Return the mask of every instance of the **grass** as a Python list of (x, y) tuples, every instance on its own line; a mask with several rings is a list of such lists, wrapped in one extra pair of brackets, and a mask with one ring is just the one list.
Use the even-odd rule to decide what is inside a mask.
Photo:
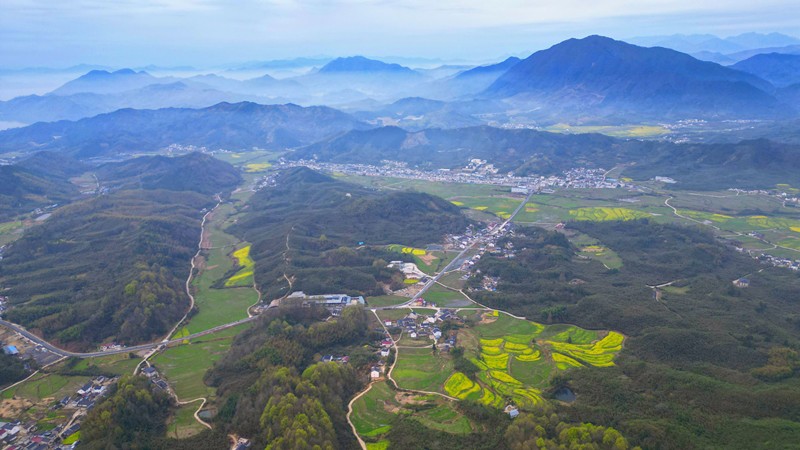
[[(195, 333), (247, 317), (247, 308), (258, 301), (258, 294), (252, 287), (252, 278), (246, 287), (235, 287), (222, 289), (212, 288), (215, 282), (223, 278), (233, 266), (233, 261), (228, 254), (231, 249), (240, 244), (238, 239), (224, 231), (224, 227), (235, 219), (236, 212), (231, 204), (224, 204), (217, 209), (207, 225), (210, 233), (210, 238), (213, 248), (204, 252), (206, 256), (205, 267), (194, 277), (192, 285), (198, 313), (192, 317), (187, 327), (190, 333)], [(243, 252), (238, 255), (244, 256)], [(250, 270), (252, 275), (252, 264)]]
[(78, 363), (75, 369), (80, 369), (83, 364), (90, 365), (95, 365), (100, 368), (103, 372), (112, 373), (118, 375), (127, 374), (131, 374), (141, 360), (141, 358), (130, 358), (127, 353), (123, 353), (88, 359), (85, 359)]
[(234, 336), (244, 330), (247, 324), (223, 330), (217, 333), (199, 338), (187, 344), (182, 344), (168, 348), (153, 359), (153, 364), (164, 374), (181, 400), (190, 400), (195, 398), (212, 396), (215, 392), (214, 388), (205, 385), (203, 378), (207, 370), (229, 350)]
[(438, 284), (435, 284), (422, 295), (425, 300), (434, 304), (439, 307), (469, 307), (476, 305), (460, 292), (448, 289)]
[(412, 311), (410, 308), (401, 308), (397, 309), (380, 310), (376, 311), (379, 318), (383, 321), (389, 320), (394, 321), (404, 318)]
[(444, 384), (452, 372), (452, 363), (450, 358), (440, 354), (434, 355), (431, 348), (411, 349), (402, 348), (399, 352), (400, 356), (392, 375), (397, 382), (399, 387), (416, 390), (439, 392), (443, 389)]
[(415, 414), (415, 418), (426, 427), (448, 433), (461, 434), (466, 434), (473, 431), (473, 427), (470, 421), (466, 417), (455, 411), (451, 405), (447, 403), (443, 403), (435, 407)]
[(388, 385), (385, 381), (374, 383), (367, 393), (354, 402), (351, 419), (358, 433), (363, 437), (372, 437), (382, 435), (389, 431), (391, 423), (395, 415), (387, 410), (386, 405), (399, 408), (399, 404), (395, 401), (395, 395)]
[(368, 305), (372, 307), (380, 307), (395, 306), (409, 301), (409, 298), (400, 296), (392, 295), (383, 295), (385, 296), (368, 297), (366, 300)]
[(26, 398), (32, 401), (37, 401), (47, 398), (61, 398), (66, 395), (73, 394), (84, 384), (88, 381), (90, 377), (84, 376), (64, 376), (56, 374), (45, 374), (43, 373), (13, 388), (3, 392), (3, 398), (8, 399), (14, 397), (19, 397)]
[(193, 417), (195, 412), (199, 406), (201, 402), (195, 402), (178, 406), (174, 414), (169, 420), (167, 435), (174, 438), (179, 439), (187, 438), (200, 433), (206, 428)]

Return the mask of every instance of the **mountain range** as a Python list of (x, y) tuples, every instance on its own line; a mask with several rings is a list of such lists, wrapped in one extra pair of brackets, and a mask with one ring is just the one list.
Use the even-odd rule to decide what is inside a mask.
[(124, 109), (86, 119), (35, 124), (27, 127), (0, 131), (0, 152), (15, 151), (61, 150), (82, 158), (103, 155), (158, 150), (173, 144), (204, 146), (213, 148), (244, 149), (254, 148), (283, 149), (306, 145), (351, 129), (367, 128), (367, 125), (344, 113), (324, 106), (302, 107), (293, 104), (279, 105), (262, 105), (244, 102), (235, 104), (223, 103), (200, 109), (170, 108), (155, 110), (142, 110)]
[[(570, 39), (522, 59), (511, 57), (494, 64), (468, 68), (446, 67), (439, 70), (420, 70), (358, 56), (333, 59), (306, 74), (280, 79), (264, 74), (249, 79), (236, 79), (213, 73), (183, 77), (158, 77), (146, 72), (127, 69), (113, 71), (93, 70), (44, 95), (24, 96), (0, 103), (0, 121), (30, 123), (42, 121), (75, 120), (123, 109), (206, 108), (219, 103), (253, 102), (263, 104), (326, 105), (342, 109), (374, 125), (396, 125), (418, 130), (433, 127), (449, 128), (509, 122), (549, 124), (565, 121), (613, 124), (647, 121), (672, 121), (690, 118), (718, 120), (737, 119), (785, 119), (799, 114), (791, 89), (785, 90), (799, 78), (796, 60), (789, 55), (760, 55), (728, 68), (662, 47), (642, 47), (600, 36), (591, 36), (581, 39)], [(773, 36), (760, 40), (748, 35), (734, 41), (784, 43), (792, 39)], [(300, 139), (298, 145), (311, 143)]]

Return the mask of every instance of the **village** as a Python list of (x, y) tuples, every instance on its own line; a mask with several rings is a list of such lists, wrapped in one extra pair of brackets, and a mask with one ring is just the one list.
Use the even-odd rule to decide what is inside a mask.
[[(0, 422), (0, 440), (6, 450), (19, 450), (74, 449), (79, 442), (81, 425), (87, 413), (94, 408), (96, 404), (106, 396), (111, 388), (117, 381), (117, 377), (111, 378), (101, 376), (97, 376), (88, 379), (85, 383), (75, 390), (74, 394), (67, 395), (60, 399), (49, 402), (47, 407), (24, 404), (29, 408), (25, 411), (24, 420), (17, 419), (11, 422)], [(41, 425), (49, 419), (55, 417), (63, 417), (62, 423), (52, 422), (52, 426)]]

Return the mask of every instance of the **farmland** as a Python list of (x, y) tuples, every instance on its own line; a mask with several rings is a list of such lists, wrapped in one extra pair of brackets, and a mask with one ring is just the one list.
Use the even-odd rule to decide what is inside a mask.
[(236, 262), (236, 266), (240, 269), (224, 283), (226, 287), (234, 287), (251, 286), (253, 283), (253, 277), (254, 263), (250, 256), (250, 245), (246, 245), (232, 252), (232, 256)]
[(208, 369), (228, 351), (234, 336), (244, 330), (247, 325), (227, 329), (211, 335), (202, 337), (167, 349), (153, 358), (151, 361), (170, 383), (178, 397), (182, 400), (189, 400), (200, 397), (206, 397), (214, 395), (214, 389), (205, 385), (203, 378)]
[(399, 387), (414, 390), (434, 392), (441, 392), (445, 382), (452, 372), (452, 362), (450, 358), (438, 353), (434, 355), (430, 347), (417, 349), (403, 348), (398, 353), (398, 359), (392, 375), (397, 382)]
[(392, 423), (398, 415), (411, 415), (426, 427), (449, 433), (464, 434), (474, 431), (475, 425), (455, 409), (447, 400), (437, 396), (395, 392), (386, 381), (380, 381), (373, 384), (367, 393), (354, 402), (351, 420), (358, 434), (368, 442), (368, 446), (386, 442), (383, 437), (391, 428)]
[[(258, 293), (252, 287), (253, 262), (249, 255), (250, 246), (241, 244), (237, 238), (224, 231), (225, 227), (235, 220), (237, 212), (233, 204), (225, 202), (213, 212), (207, 223), (207, 234), (206, 243), (209, 248), (200, 253), (203, 258), (199, 271), (193, 279), (192, 286), (198, 311), (190, 320), (187, 327), (190, 334), (247, 317), (247, 309), (258, 301)], [(217, 288), (217, 283), (234, 268), (234, 257), (241, 268), (234, 276), (246, 274), (244, 278), (238, 278), (232, 287)], [(228, 278), (224, 284), (228, 285), (232, 278)], [(232, 250), (238, 246), (239, 250)]]

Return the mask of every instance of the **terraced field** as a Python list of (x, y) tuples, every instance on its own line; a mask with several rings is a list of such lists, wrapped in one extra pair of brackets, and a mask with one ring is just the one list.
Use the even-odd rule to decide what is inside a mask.
[(474, 381), (459, 372), (452, 374), (443, 385), (443, 390), (453, 397), (480, 401), (488, 405), (499, 407), (509, 398), (522, 408), (531, 408), (543, 402), (542, 391), (550, 386), (550, 379), (559, 371), (583, 366), (606, 367), (611, 366), (616, 355), (621, 350), (624, 337), (620, 333), (608, 332), (600, 339), (602, 333), (566, 325), (545, 326), (534, 322), (518, 319), (494, 311), (484, 314), (482, 322), (474, 328), (460, 331), (460, 340), (465, 349), (465, 355), (481, 370)]

